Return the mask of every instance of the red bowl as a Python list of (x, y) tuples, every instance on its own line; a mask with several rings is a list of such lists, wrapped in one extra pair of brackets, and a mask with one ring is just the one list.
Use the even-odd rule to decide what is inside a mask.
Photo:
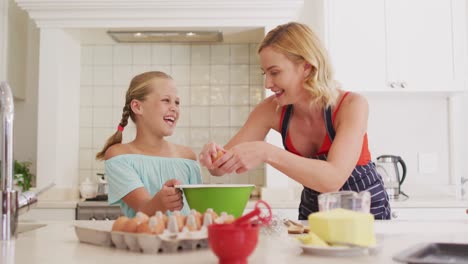
[(208, 242), (211, 249), (219, 259), (219, 264), (246, 264), (248, 256), (253, 252), (256, 247), (258, 239), (259, 229), (258, 225), (244, 224), (245, 225), (223, 224), (213, 224), (208, 226)]

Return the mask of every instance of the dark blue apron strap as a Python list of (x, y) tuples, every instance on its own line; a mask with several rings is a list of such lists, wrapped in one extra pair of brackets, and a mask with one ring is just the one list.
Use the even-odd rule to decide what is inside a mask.
[(285, 114), (284, 114), (281, 126), (281, 133), (283, 144), (283, 145), (286, 149), (286, 135), (288, 128), (289, 124), (289, 120), (291, 116), (292, 112), (292, 105), (288, 105), (286, 108)]
[(324, 118), (327, 131), (327, 133), (331, 142), (333, 142), (335, 135), (335, 131), (333, 127), (332, 120), (332, 114), (331, 107), (327, 107), (329, 108), (324, 109)]

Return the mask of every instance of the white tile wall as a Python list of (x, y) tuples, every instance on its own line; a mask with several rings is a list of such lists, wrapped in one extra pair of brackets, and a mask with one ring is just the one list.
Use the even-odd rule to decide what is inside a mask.
[[(103, 162), (95, 160), (95, 156), (109, 136), (113, 134), (120, 121), (127, 88), (133, 76), (146, 71), (155, 70), (163, 71), (169, 74), (175, 79), (181, 101), (181, 114), (176, 132), (167, 139), (178, 144), (191, 146), (197, 154), (205, 143), (213, 141), (223, 145), (240, 129), (252, 108), (263, 98), (263, 79), (256, 52), (257, 44), (249, 43), (246, 44), (218, 44), (214, 45), (184, 44), (137, 44), (91, 45), (82, 46), (81, 62), (80, 143), (80, 181), (103, 170)], [(263, 186), (265, 182), (263, 165), (254, 170), (240, 175), (235, 174), (218, 177), (212, 177), (206, 169), (202, 168), (203, 182), (208, 183), (249, 183)], [(136, 133), (134, 123), (129, 123), (124, 132), (123, 141), (128, 142), (134, 139)]]

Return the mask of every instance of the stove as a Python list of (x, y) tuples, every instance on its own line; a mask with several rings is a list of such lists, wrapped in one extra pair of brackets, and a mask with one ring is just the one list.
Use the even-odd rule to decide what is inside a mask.
[(76, 209), (75, 220), (116, 220), (119, 216), (123, 215), (119, 205), (109, 205), (107, 201), (84, 201), (78, 203)]

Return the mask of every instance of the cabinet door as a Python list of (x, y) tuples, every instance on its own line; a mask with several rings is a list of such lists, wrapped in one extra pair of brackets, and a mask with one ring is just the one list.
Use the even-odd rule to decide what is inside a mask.
[(388, 54), (389, 79), (405, 86), (400, 88), (411, 90), (441, 91), (455, 89), (455, 77), (453, 45), (452, 12), (452, 1), (442, 0), (392, 0), (386, 2)]
[(326, 35), (325, 40), (333, 66), (335, 70), (335, 78), (342, 84), (342, 88), (346, 90), (360, 91), (379, 90), (386, 89), (386, 49), (385, 26), (385, 4), (384, 0), (332, 0), (325, 1), (326, 25), (325, 33)]
[(468, 213), (466, 208), (392, 208), (392, 220), (401, 220), (405, 221), (406, 220), (468, 220)]

